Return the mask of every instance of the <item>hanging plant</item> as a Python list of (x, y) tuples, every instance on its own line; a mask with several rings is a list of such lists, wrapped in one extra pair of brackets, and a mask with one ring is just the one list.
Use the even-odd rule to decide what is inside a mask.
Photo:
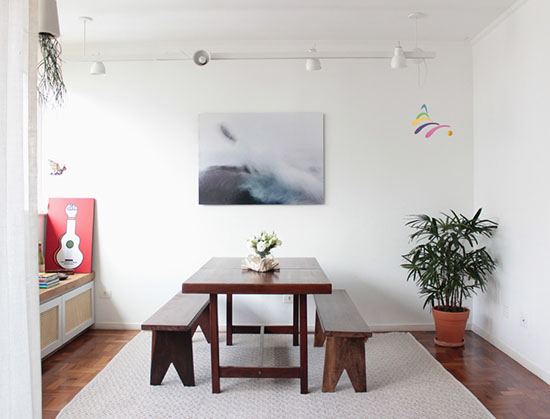
[(38, 65), (38, 86), (37, 86), (39, 102), (53, 107), (62, 105), (66, 91), (61, 68), (62, 62), (61, 56), (62, 50), (57, 38), (60, 34), (57, 7), (56, 0), (39, 0), (39, 42), (42, 59)]
[(61, 55), (61, 46), (58, 41), (53, 35), (46, 33), (39, 33), (39, 42), (42, 58), (38, 66), (38, 97), (41, 104), (47, 104), (53, 106), (62, 106), (66, 88), (63, 79), (61, 64), (62, 64)]

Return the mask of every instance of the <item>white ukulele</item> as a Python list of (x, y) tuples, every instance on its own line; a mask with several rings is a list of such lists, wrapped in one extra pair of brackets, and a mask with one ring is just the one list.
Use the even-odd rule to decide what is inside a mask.
[(79, 248), (80, 239), (76, 234), (76, 219), (75, 219), (78, 209), (76, 205), (72, 204), (68, 204), (65, 210), (68, 217), (65, 234), (60, 238), (59, 247), (56, 251), (54, 257), (58, 265), (65, 269), (72, 270), (81, 265), (84, 259), (83, 254)]

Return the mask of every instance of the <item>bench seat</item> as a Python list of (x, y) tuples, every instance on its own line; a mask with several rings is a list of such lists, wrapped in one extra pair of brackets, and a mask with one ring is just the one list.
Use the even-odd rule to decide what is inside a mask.
[(332, 294), (313, 295), (316, 305), (316, 317), (314, 346), (318, 347), (323, 346), (326, 339), (325, 359), (322, 388), (322, 392), (333, 392), (344, 370), (346, 370), (356, 392), (367, 392), (366, 379), (365, 342), (372, 334), (371, 330), (360, 314), (345, 290), (338, 289), (332, 291)]
[(209, 294), (188, 294), (178, 293), (141, 325), (142, 330), (148, 330), (153, 331), (152, 344), (150, 385), (160, 385), (170, 365), (173, 364), (184, 386), (195, 386), (192, 345), (192, 337), (199, 325), (208, 342), (210, 342), (209, 315)]

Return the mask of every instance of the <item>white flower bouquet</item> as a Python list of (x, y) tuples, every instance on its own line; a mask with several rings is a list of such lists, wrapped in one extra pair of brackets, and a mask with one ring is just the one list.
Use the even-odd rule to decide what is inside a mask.
[(264, 272), (277, 269), (279, 268), (279, 262), (272, 257), (271, 250), (282, 245), (282, 241), (278, 239), (278, 238), (274, 232), (269, 234), (263, 230), (259, 235), (251, 237), (247, 241), (248, 246), (257, 254), (255, 255), (249, 255), (245, 260), (243, 264), (243, 269), (249, 269), (260, 272)]
[(263, 230), (258, 236), (253, 236), (248, 239), (247, 242), (249, 246), (256, 254), (262, 258), (264, 258), (270, 254), (271, 250), (277, 247), (282, 245), (282, 241), (278, 239), (278, 238), (274, 232), (269, 234)]

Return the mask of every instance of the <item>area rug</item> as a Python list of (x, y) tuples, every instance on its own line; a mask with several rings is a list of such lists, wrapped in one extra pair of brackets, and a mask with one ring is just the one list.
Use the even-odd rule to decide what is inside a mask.
[[(334, 393), (321, 393), (324, 348), (314, 348), (311, 335), (309, 342), (309, 394), (301, 395), (299, 379), (271, 379), (221, 378), (221, 394), (211, 394), (210, 365), (210, 348), (200, 332), (193, 337), (196, 387), (184, 387), (172, 365), (161, 386), (149, 386), (151, 342), (151, 332), (141, 332), (122, 349), (113, 359), (60, 413), (59, 418), (317, 418), (491, 418), (491, 414), (468, 390), (449, 373), (409, 333), (394, 333), (376, 334), (367, 342), (367, 393), (355, 393), (345, 371)], [(291, 335), (265, 335), (264, 352), (260, 352), (260, 335), (233, 335), (234, 345), (228, 348), (222, 340), (220, 347), (221, 365), (298, 365), (299, 349), (291, 345)]]

